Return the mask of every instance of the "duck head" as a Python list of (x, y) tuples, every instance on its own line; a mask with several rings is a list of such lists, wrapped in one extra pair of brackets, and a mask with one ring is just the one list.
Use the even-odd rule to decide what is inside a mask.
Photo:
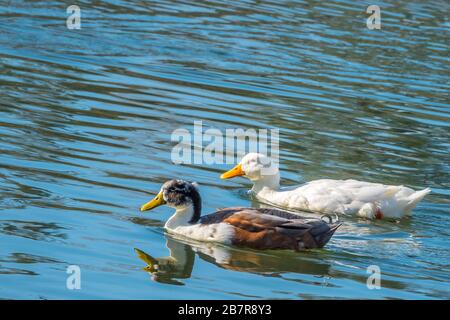
[(228, 179), (239, 176), (244, 176), (251, 180), (255, 184), (263, 184), (268, 187), (279, 188), (279, 183), (280, 177), (278, 167), (276, 163), (271, 159), (265, 155), (260, 153), (247, 153), (235, 167), (221, 175), (221, 179)]
[(159, 192), (152, 200), (141, 206), (140, 211), (146, 211), (151, 210), (162, 205), (166, 205), (176, 209), (176, 215), (183, 216), (190, 223), (195, 223), (200, 218), (201, 212), (201, 198), (197, 188), (197, 184), (182, 180), (175, 179), (167, 181), (163, 184)]

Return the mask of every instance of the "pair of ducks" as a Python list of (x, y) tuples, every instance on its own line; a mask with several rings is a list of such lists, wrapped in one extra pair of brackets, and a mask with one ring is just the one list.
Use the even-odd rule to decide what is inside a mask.
[[(150, 210), (164, 204), (175, 209), (175, 214), (166, 222), (165, 227), (168, 232), (195, 240), (221, 243), (249, 247), (257, 249), (288, 249), (299, 250), (323, 247), (331, 238), (340, 224), (328, 223), (321, 219), (305, 219), (293, 213), (276, 209), (250, 208), (225, 208), (205, 216), (201, 216), (201, 198), (196, 183), (180, 180), (170, 180), (163, 184), (160, 191), (155, 198), (141, 207), (141, 211)], [(240, 163), (232, 169), (221, 175), (222, 180), (244, 175), (253, 182), (252, 193), (263, 202), (289, 209), (333, 214), (356, 215), (367, 219), (398, 218), (409, 214), (421, 199), (431, 191), (427, 188), (418, 192), (403, 186), (394, 186), (351, 180), (338, 180), (324, 179), (312, 181), (296, 188), (280, 189), (280, 175), (277, 167), (273, 166), (271, 160), (264, 155), (256, 153), (250, 153), (243, 157)]]

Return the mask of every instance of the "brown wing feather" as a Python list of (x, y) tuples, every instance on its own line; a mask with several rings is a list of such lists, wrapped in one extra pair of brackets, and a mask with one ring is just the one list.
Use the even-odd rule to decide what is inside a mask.
[(234, 244), (247, 246), (259, 249), (268, 249), (285, 248), (297, 250), (308, 248), (312, 248), (323, 247), (330, 239), (337, 227), (331, 226), (322, 220), (316, 219), (305, 219), (293, 214), (279, 210), (271, 209), (262, 209), (237, 207), (235, 208), (226, 208), (209, 215), (202, 217), (200, 223), (205, 224), (224, 222), (235, 227), (235, 235)]

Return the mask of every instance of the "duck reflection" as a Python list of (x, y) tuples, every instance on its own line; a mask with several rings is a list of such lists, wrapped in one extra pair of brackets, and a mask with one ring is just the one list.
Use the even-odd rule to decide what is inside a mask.
[(151, 275), (151, 279), (158, 282), (176, 285), (182, 285), (184, 284), (176, 279), (187, 279), (191, 277), (195, 259), (195, 253), (192, 248), (192, 247), (187, 244), (179, 242), (167, 236), (167, 241), (166, 245), (170, 253), (168, 257), (156, 258), (153, 257), (149, 254), (137, 248), (134, 249), (140, 259), (148, 265), (142, 269)]
[[(193, 270), (196, 255), (206, 262), (212, 263), (221, 268), (235, 271), (262, 274), (269, 276), (279, 277), (284, 273), (288, 272), (324, 276), (329, 274), (330, 265), (325, 262), (325, 260), (318, 261), (316, 253), (312, 252), (304, 252), (301, 256), (297, 253), (287, 250), (271, 250), (259, 251), (225, 246), (213, 243), (204, 243), (192, 242), (189, 240), (173, 238), (166, 234), (166, 245), (169, 250), (169, 256), (160, 258), (156, 258), (145, 252), (139, 249), (135, 248), (138, 257), (148, 265), (142, 269), (150, 274), (153, 281), (169, 284), (178, 285), (183, 285), (184, 283), (178, 280), (190, 278)], [(327, 253), (321, 252), (322, 255)]]

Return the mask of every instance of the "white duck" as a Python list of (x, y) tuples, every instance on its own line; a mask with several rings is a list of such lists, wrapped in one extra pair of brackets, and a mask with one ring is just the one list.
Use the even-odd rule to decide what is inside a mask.
[(427, 188), (418, 192), (408, 187), (387, 185), (354, 180), (343, 180), (321, 179), (308, 182), (300, 186), (280, 189), (280, 175), (277, 167), (265, 155), (257, 153), (249, 153), (242, 158), (241, 162), (232, 169), (221, 175), (222, 180), (238, 176), (244, 176), (250, 179), (253, 183), (252, 191), (258, 200), (281, 207), (290, 209), (326, 213), (333, 213), (349, 215), (356, 215), (360, 217), (372, 219), (390, 218), (398, 219), (404, 216), (411, 215), (411, 211), (431, 190)]

